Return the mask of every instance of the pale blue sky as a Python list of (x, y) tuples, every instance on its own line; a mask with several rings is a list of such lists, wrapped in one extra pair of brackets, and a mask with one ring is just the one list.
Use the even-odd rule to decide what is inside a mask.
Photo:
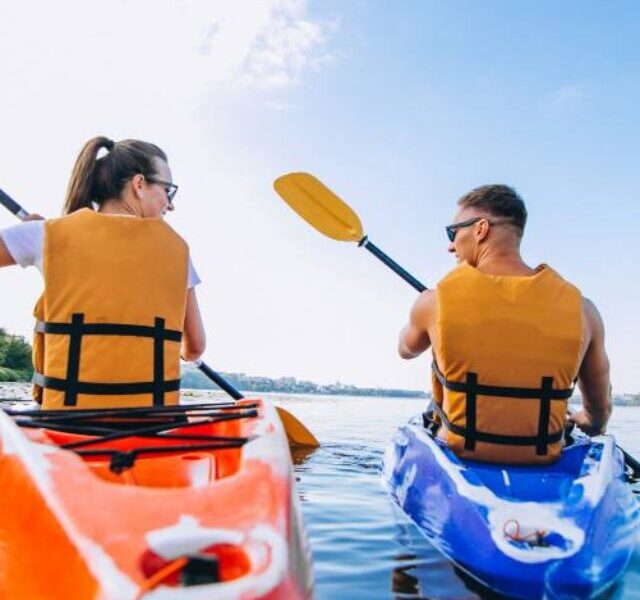
[[(69, 17), (54, 31), (29, 19), (31, 12), (52, 10), (43, 2), (27, 2), (23, 8), (0, 9), (0, 75), (7, 93), (0, 98), (0, 186), (37, 211), (57, 213), (75, 154), (84, 141), (97, 133), (154, 140), (167, 151), (180, 191), (170, 220), (187, 239), (204, 284), (198, 289), (210, 337), (210, 361), (222, 370), (396, 387), (425, 387), (428, 359), (406, 363), (395, 357), (395, 340), (415, 293), (366, 253), (321, 237), (287, 209), (271, 190), (272, 179), (287, 171), (305, 170), (316, 174), (358, 211), (370, 238), (430, 286), (454, 264), (447, 254), (443, 226), (451, 220), (456, 199), (475, 185), (500, 181), (517, 187), (531, 212), (523, 253), (531, 263), (546, 261), (579, 286), (599, 306), (607, 326), (614, 390), (640, 390), (638, 283), (638, 163), (640, 156), (640, 6), (635, 2), (431, 2), (369, 2), (274, 0), (208, 3), (141, 2), (133, 15), (129, 4), (114, 1), (97, 22), (80, 2), (55, 3)], [(1, 273), (3, 325), (20, 332), (28, 331), (30, 308), (39, 284), (37, 275)], [(0, 227), (11, 224), (9, 215), (0, 215)]]

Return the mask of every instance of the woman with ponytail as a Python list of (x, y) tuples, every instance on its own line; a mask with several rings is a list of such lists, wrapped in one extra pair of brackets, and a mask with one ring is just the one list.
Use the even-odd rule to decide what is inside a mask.
[(162, 219), (172, 209), (176, 189), (165, 153), (156, 145), (138, 140), (113, 141), (105, 137), (95, 137), (85, 144), (77, 159), (68, 186), (62, 217), (45, 221), (33, 214), (27, 222), (0, 231), (0, 265), (36, 266), (43, 274), (46, 288), (35, 309), (34, 366), (35, 397), (48, 409), (62, 409), (175, 404), (179, 401), (179, 359), (196, 360), (205, 350), (205, 336), (194, 288), (200, 281), (190, 260), (187, 243)]

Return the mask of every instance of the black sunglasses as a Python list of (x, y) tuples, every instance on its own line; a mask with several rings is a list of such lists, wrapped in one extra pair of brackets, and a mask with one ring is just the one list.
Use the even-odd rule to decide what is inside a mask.
[(445, 227), (446, 232), (448, 238), (450, 242), (454, 242), (458, 229), (468, 227), (483, 219), (485, 217), (476, 217), (470, 219), (449, 225)]
[(175, 196), (178, 190), (178, 186), (170, 182), (165, 181), (151, 177), (146, 177), (148, 182), (158, 184), (164, 186), (165, 191), (167, 194), (168, 200), (171, 205)]
[(495, 221), (487, 219), (484, 217), (477, 217), (446, 226), (445, 228), (446, 230), (447, 236), (450, 242), (454, 242), (458, 229), (465, 228), (470, 226), (481, 220), (486, 220), (488, 224), (492, 226), (512, 223), (511, 219), (499, 220)]

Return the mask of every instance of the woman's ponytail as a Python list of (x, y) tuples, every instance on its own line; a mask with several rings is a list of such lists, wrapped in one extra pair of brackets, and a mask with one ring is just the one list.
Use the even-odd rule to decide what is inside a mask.
[[(93, 209), (94, 202), (99, 205), (107, 199), (119, 198), (126, 182), (138, 173), (151, 178), (155, 173), (154, 159), (167, 160), (165, 153), (156, 145), (138, 140), (124, 140), (116, 142), (106, 137), (98, 136), (88, 141), (82, 149), (75, 163), (67, 191), (63, 214), (68, 214), (83, 208)], [(103, 147), (108, 152), (98, 159), (98, 153)]]
[(63, 212), (65, 215), (76, 211), (82, 208), (88, 208), (93, 209), (94, 189), (94, 185), (96, 170), (97, 156), (100, 149), (104, 148), (109, 151), (113, 149), (115, 143), (107, 137), (99, 136), (88, 141), (82, 149), (75, 163), (67, 190)]

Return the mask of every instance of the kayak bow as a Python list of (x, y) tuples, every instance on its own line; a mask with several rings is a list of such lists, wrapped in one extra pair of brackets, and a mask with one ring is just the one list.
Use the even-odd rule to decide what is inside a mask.
[(589, 439), (582, 435), (565, 449), (560, 460), (552, 465), (534, 466), (500, 465), (459, 459), (446, 445), (424, 429), (421, 416), (400, 428), (385, 454), (383, 471), (393, 499), (437, 548), (466, 572), (492, 590), (516, 598), (590, 598), (601, 594), (622, 576), (636, 545), (640, 515), (637, 502), (626, 482), (623, 457), (610, 434)]
[(243, 400), (236, 403), (121, 410), (62, 411), (0, 411), (0, 572), (0, 597), (94, 600), (186, 600), (311, 599), (312, 580), (307, 543), (301, 521), (286, 434), (274, 408), (267, 400)]

